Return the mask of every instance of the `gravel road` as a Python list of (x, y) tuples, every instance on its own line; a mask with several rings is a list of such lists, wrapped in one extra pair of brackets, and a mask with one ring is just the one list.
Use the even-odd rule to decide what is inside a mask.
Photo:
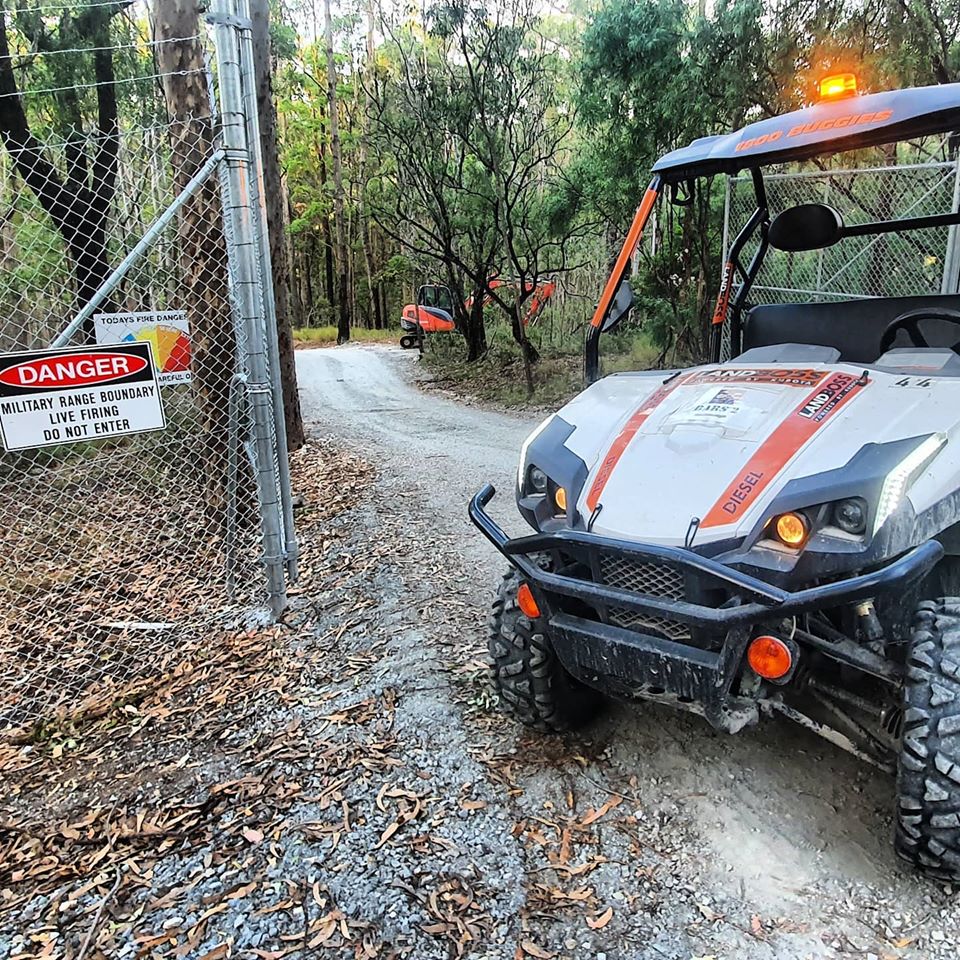
[[(580, 957), (602, 947), (609, 957), (700, 956), (773, 957), (955, 957), (960, 955), (960, 906), (955, 892), (901, 870), (890, 849), (892, 781), (787, 721), (773, 721), (735, 737), (716, 735), (699, 719), (652, 706), (613, 706), (605, 718), (582, 738), (562, 744), (526, 738), (512, 726), (502, 728), (520, 767), (522, 787), (493, 794), (507, 819), (561, 808), (572, 783), (597, 795), (619, 790), (633, 818), (631, 842), (613, 841), (608, 862), (590, 872), (589, 880), (602, 902), (614, 905), (613, 921), (590, 936), (589, 947), (579, 946), (578, 932), (549, 933), (552, 948)], [(480, 641), (491, 586), (501, 569), (501, 561), (465, 519), (466, 498), (488, 479), (501, 491), (494, 510), (508, 529), (520, 530), (511, 506), (513, 478), (520, 442), (537, 421), (471, 407), (416, 388), (416, 356), (390, 347), (350, 346), (299, 352), (298, 366), (305, 416), (314, 432), (340, 439), (375, 464), (383, 480), (383, 496), (404, 501), (427, 568), (462, 571), (466, 605), (454, 621), (473, 651)], [(471, 738), (470, 717), (448, 706), (441, 692), (422, 705), (429, 725), (439, 704), (454, 739)], [(429, 682), (430, 611), (422, 625), (426, 645), (413, 669), (423, 682)], [(516, 839), (502, 836), (504, 868), (520, 854)], [(523, 888), (528, 891), (538, 865), (523, 851)], [(672, 894), (650, 907), (651, 891), (667, 882)], [(656, 850), (662, 862), (651, 866), (637, 851)]]
[(494, 511), (509, 530), (521, 531), (511, 500), (517, 451), (533, 420), (478, 409), (417, 388), (416, 356), (386, 347), (348, 346), (299, 352), (298, 370), (311, 441), (293, 456), (302, 579), (281, 622), (267, 625), (239, 606), (224, 629), (158, 649), (158, 669), (128, 689), (107, 690), (91, 713), (45, 727), (42, 735), (0, 747), (0, 960), (285, 960), (852, 960), (943, 960), (960, 956), (960, 906), (957, 892), (900, 869), (890, 849), (892, 781), (804, 731), (777, 720), (734, 737), (716, 735), (698, 718), (649, 705), (616, 706), (585, 733), (564, 738), (531, 735), (494, 709), (484, 661), (486, 610), (502, 563), (466, 520), (466, 499), (487, 480), (502, 490)]

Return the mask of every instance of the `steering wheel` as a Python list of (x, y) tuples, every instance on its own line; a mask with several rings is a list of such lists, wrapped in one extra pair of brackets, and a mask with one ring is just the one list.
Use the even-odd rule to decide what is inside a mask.
[[(893, 344), (900, 330), (905, 330), (912, 344), (917, 347), (924, 348), (931, 346), (919, 327), (920, 321), (929, 319), (951, 323), (960, 327), (960, 311), (937, 307), (921, 307), (902, 314), (890, 322), (885, 329), (880, 340), (879, 355), (883, 355)], [(951, 347), (956, 352), (960, 353), (960, 340)]]

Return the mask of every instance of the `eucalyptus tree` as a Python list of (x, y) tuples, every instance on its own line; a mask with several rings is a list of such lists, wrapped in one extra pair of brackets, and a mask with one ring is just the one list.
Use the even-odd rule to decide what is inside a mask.
[[(223, 520), (226, 507), (226, 467), (228, 456), (229, 393), (234, 369), (234, 339), (227, 274), (227, 256), (220, 192), (216, 178), (210, 176), (179, 211), (178, 230), (182, 297), (191, 322), (191, 360), (202, 427), (203, 459), (206, 506), (216, 520)], [(170, 154), (175, 190), (182, 191), (213, 153), (216, 136), (210, 102), (198, 0), (155, 0), (151, 11), (158, 69), (168, 113)]]
[(301, 325), (300, 318), (294, 316), (294, 301), (291, 288), (291, 266), (286, 239), (287, 223), (284, 185), (282, 179), (279, 152), (276, 103), (273, 90), (274, 54), (271, 38), (271, 20), (268, 0), (252, 0), (250, 5), (252, 42), (260, 133), (263, 187), (272, 273), (286, 436), (288, 449), (294, 452), (305, 444), (305, 435), (298, 393), (293, 335), (293, 327)]
[[(370, 93), (371, 135), (384, 162), (380, 179), (390, 187), (380, 195), (379, 219), (398, 241), (416, 256), (434, 258), (453, 291), (458, 322), (466, 337), (468, 359), (477, 359), (484, 351), (483, 303), (492, 304), (505, 313), (522, 352), (530, 385), (530, 364), (538, 359), (522, 320), (526, 304), (544, 277), (567, 269), (567, 250), (579, 227), (554, 217), (557, 182), (573, 122), (565, 103), (557, 103), (558, 77), (563, 55), (540, 30), (541, 19), (528, 0), (510, 0), (492, 7), (468, 0), (446, 0), (427, 9), (423, 31), (383, 20), (387, 38), (381, 67), (374, 75)], [(510, 283), (491, 284), (495, 277)]]

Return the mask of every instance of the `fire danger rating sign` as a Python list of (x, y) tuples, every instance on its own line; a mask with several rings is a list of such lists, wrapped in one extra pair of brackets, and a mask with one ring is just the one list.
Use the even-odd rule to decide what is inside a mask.
[(10, 451), (99, 439), (163, 429), (165, 425), (163, 406), (150, 343), (145, 341), (103, 346), (59, 349), (0, 355), (0, 437), (6, 450)]

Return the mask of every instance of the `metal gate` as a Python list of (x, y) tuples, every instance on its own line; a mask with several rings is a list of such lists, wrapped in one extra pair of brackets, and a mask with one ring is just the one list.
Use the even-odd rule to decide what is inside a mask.
[[(829, 249), (796, 253), (769, 250), (752, 289), (753, 302), (799, 302), (957, 292), (960, 269), (957, 227), (941, 227), (908, 233), (849, 238)], [(792, 205), (815, 201), (838, 208), (847, 224), (956, 212), (960, 198), (960, 166), (956, 160), (942, 159), (858, 168), (795, 171), (764, 174), (771, 216)], [(725, 254), (756, 206), (749, 175), (727, 178), (723, 245)], [(757, 246), (753, 240), (743, 257), (747, 263)], [(946, 140), (932, 155), (947, 157)]]
[[(296, 578), (296, 550), (280, 389), (275, 315), (263, 200), (253, 61), (246, 0), (217, 0), (199, 36), (156, 40), (130, 29), (111, 46), (113, 77), (70, 87), (28, 82), (57, 75), (67, 53), (80, 68), (98, 49), (35, 51), (17, 63), (20, 89), (0, 92), (18, 103), (31, 134), (0, 149), (0, 352), (11, 353), (80, 343), (149, 342), (158, 373), (167, 426), (149, 432), (0, 453), (0, 740), (36, 735), (51, 718), (63, 723), (133, 700), (144, 679), (194, 661), (227, 630), (247, 627), (284, 609), (287, 581)], [(62, 107), (71, 97), (81, 123), (65, 133), (47, 121), (46, 103)], [(170, 95), (192, 76), (205, 94), (177, 113)], [(166, 70), (174, 43), (182, 62)], [(82, 121), (85, 105), (94, 114), (93, 130)]]

